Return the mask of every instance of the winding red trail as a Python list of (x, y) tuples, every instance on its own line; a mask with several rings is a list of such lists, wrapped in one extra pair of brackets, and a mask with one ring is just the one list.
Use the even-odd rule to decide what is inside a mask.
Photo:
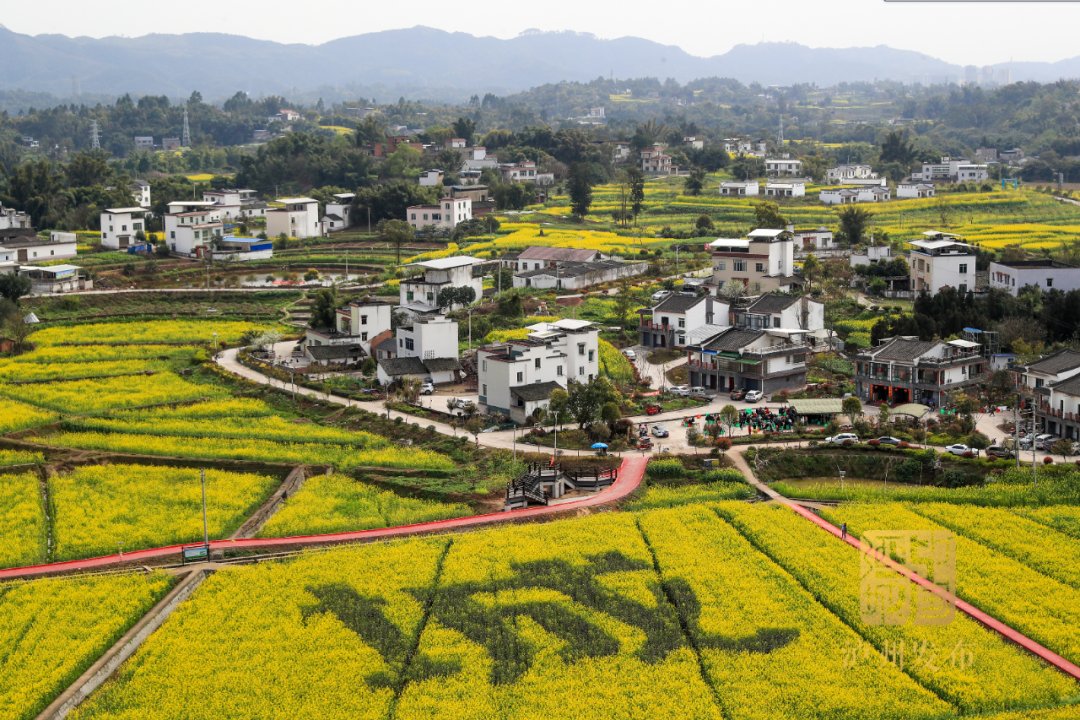
[(845, 536), (841, 529), (809, 510), (797, 504), (789, 502), (785, 504), (795, 512), (855, 548), (881, 562), (910, 581), (930, 591), (954, 605), (957, 609), (991, 630), (999, 634), (1067, 674), (1080, 681), (1080, 667), (1006, 624), (956, 596), (849, 534)]
[[(211, 550), (254, 549), (295, 546), (309, 546), (400, 537), (485, 526), (499, 523), (514, 522), (608, 504), (627, 497), (638, 488), (643, 478), (649, 455), (631, 455), (623, 458), (617, 478), (611, 486), (595, 494), (556, 505), (524, 508), (507, 512), (498, 512), (385, 528), (324, 534), (273, 538), (251, 538), (214, 540), (210, 542)], [(0, 580), (27, 578), (44, 575), (100, 569), (119, 564), (131, 564), (173, 556), (178, 560), (183, 547), (190, 547), (194, 543), (185, 543), (90, 558), (4, 569), (0, 569)]]

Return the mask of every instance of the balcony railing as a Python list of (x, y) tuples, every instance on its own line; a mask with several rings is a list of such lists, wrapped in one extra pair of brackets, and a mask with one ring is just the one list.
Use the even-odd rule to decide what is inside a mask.
[(668, 332), (674, 330), (674, 326), (667, 324), (659, 324), (643, 318), (640, 323), (640, 328), (644, 329)]

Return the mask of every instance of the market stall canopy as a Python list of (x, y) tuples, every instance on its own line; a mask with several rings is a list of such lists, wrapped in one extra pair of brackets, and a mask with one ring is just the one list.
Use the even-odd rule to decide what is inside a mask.
[(842, 413), (842, 398), (809, 398), (807, 399), (794, 399), (790, 401), (790, 404), (799, 415), (837, 415)]
[(891, 410), (891, 415), (906, 415), (917, 419), (921, 418), (930, 411), (929, 407), (925, 405), (917, 403), (907, 403), (896, 407)]

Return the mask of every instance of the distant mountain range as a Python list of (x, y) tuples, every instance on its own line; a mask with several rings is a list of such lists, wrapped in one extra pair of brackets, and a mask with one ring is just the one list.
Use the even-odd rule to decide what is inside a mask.
[[(620, 78), (673, 78), (681, 82), (707, 77), (728, 77), (771, 86), (805, 82), (827, 87), (842, 82), (885, 80), (930, 83), (964, 79), (966, 69), (920, 53), (885, 46), (820, 50), (789, 42), (740, 45), (723, 54), (705, 58), (692, 56), (679, 48), (633, 37), (606, 40), (573, 32), (529, 32), (508, 40), (417, 27), (358, 35), (318, 45), (285, 44), (217, 33), (95, 38), (20, 34), (0, 27), (0, 90), (46, 92), (57, 97), (162, 94), (179, 99), (198, 89), (207, 100), (227, 98), (240, 89), (254, 96), (280, 94), (296, 100), (334, 100), (362, 96), (386, 101), (398, 98), (458, 101), (477, 93), (509, 94), (547, 83), (592, 80), (600, 76)], [(1080, 77), (1080, 57), (1053, 63), (1018, 62), (998, 65), (978, 71), (978, 79), (1051, 81)]]

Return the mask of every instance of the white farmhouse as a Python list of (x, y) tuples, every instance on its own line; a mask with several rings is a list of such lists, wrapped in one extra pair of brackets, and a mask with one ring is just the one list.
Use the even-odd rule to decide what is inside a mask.
[(458, 380), (461, 367), (458, 357), (458, 323), (443, 316), (435, 316), (430, 318), (416, 319), (411, 324), (398, 327), (393, 342), (393, 351), (378, 360), (378, 377), (381, 384), (389, 384), (404, 377), (415, 377), (438, 384), (452, 383)]
[(479, 391), (479, 409), (481, 413), (505, 415), (522, 424), (540, 408), (546, 408), (554, 389), (567, 388), (570, 380), (587, 384), (599, 376), (598, 328), (590, 321), (563, 319), (553, 323), (540, 323), (529, 327), (530, 333), (527, 339), (487, 346), (476, 351)]
[(720, 183), (719, 194), (722, 196), (732, 197), (755, 196), (759, 195), (760, 186), (757, 180), (752, 181), (724, 181)]
[(792, 234), (788, 230), (756, 229), (744, 239), (718, 239), (706, 246), (713, 258), (713, 271), (710, 283), (720, 293), (727, 284), (737, 281), (743, 283), (750, 293), (775, 291), (787, 291), (802, 284), (794, 275), (794, 243)]
[(145, 232), (145, 217), (147, 210), (141, 207), (108, 208), (100, 214), (101, 244), (103, 248), (115, 250), (123, 250), (137, 243), (136, 234), (140, 232)]
[(212, 201), (175, 201), (168, 204), (169, 211), (164, 217), (165, 241), (171, 252), (189, 257), (202, 256), (215, 240), (224, 236), (221, 211)]
[(792, 233), (796, 251), (809, 252), (831, 250), (835, 248), (833, 232), (825, 227), (797, 229), (792, 225), (788, 225), (787, 230)]
[(642, 274), (648, 270), (648, 263), (644, 261), (633, 261), (625, 262), (611, 259), (586, 262), (556, 262), (544, 268), (524, 271), (516, 273), (513, 278), (513, 287), (518, 288), (555, 289), (583, 289), (588, 287)]
[(454, 287), (471, 287), (475, 293), (475, 299), (479, 300), (483, 291), (483, 279), (478, 270), (484, 261), (477, 258), (466, 256), (455, 256), (411, 263), (411, 266), (424, 269), (422, 275), (400, 280), (400, 308), (412, 315), (428, 315), (439, 312), (438, 299), (439, 293), (444, 289)]
[(950, 287), (962, 292), (974, 290), (976, 277), (976, 260), (975, 251), (972, 246), (958, 241), (955, 236), (937, 231), (924, 232), (925, 239), (910, 241), (909, 261), (912, 290), (917, 293), (926, 292), (932, 295), (937, 294), (943, 287)]
[(771, 177), (802, 177), (802, 161), (788, 157), (781, 157), (779, 158), (766, 158), (765, 163), (766, 174)]
[(715, 335), (729, 325), (730, 304), (726, 302), (709, 296), (679, 293), (671, 295), (650, 309), (642, 310), (639, 325), (640, 344), (645, 347), (680, 348), (696, 342), (702, 335)]
[(0, 234), (0, 263), (5, 262), (2, 258), (7, 257), (9, 262), (20, 263), (36, 263), (48, 260), (66, 259), (76, 257), (77, 253), (77, 245), (75, 233), (51, 232), (49, 240), (45, 240), (32, 233), (6, 237)]
[(289, 198), (280, 198), (276, 201), (283, 206), (269, 209), (266, 213), (266, 232), (269, 237), (274, 238), (283, 234), (288, 237), (299, 238), (307, 238), (320, 236), (319, 202), (313, 198), (301, 197), (291, 197)]
[(26, 212), (18, 211), (12, 208), (4, 208), (0, 202), (0, 230), (17, 229), (28, 229), (32, 227), (30, 217)]
[(897, 184), (896, 193), (896, 197), (900, 199), (927, 198), (935, 196), (935, 188), (933, 184), (920, 182), (905, 182)]
[(805, 192), (806, 180), (799, 178), (790, 178), (786, 179), (772, 179), (767, 181), (765, 185), (765, 197), (782, 197), (786, 198), (795, 197), (801, 197), (805, 196)]
[(443, 171), (439, 169), (431, 169), (421, 173), (418, 177), (418, 185), (425, 187), (443, 187), (443, 181), (445, 176)]
[(1047, 259), (1036, 260), (991, 262), (989, 268), (989, 283), (991, 288), (1004, 290), (1015, 297), (1025, 286), (1034, 286), (1044, 291), (1053, 290), (1060, 290), (1064, 292), (1080, 289), (1080, 268)]
[(850, 266), (853, 267), (878, 264), (880, 262), (888, 262), (893, 259), (892, 248), (888, 245), (871, 245), (866, 248), (865, 252), (859, 253), (852, 253), (849, 259)]
[(151, 188), (149, 183), (144, 180), (136, 180), (131, 183), (130, 188), (132, 193), (132, 197), (135, 204), (144, 209), (149, 210), (151, 206)]
[[(391, 328), (393, 305), (385, 301), (369, 298), (353, 301), (336, 311), (334, 328), (307, 328), (304, 342), (305, 351), (309, 358), (318, 362), (349, 361), (358, 361), (373, 355), (373, 346), (392, 336)], [(335, 350), (324, 349), (331, 347), (339, 348)]]
[(472, 199), (465, 197), (452, 197), (448, 196), (442, 198), (437, 205), (409, 206), (406, 211), (406, 221), (416, 230), (421, 230), (427, 228), (434, 228), (444, 230), (453, 230), (458, 224), (472, 219)]
[(325, 211), (322, 218), (323, 229), (325, 233), (340, 231), (348, 228), (355, 224), (352, 212), (355, 193), (338, 193), (333, 195), (334, 201), (326, 204)]
[[(850, 181), (879, 181), (880, 179), (869, 164), (841, 164), (826, 170), (826, 182), (832, 184), (844, 184)], [(863, 184), (860, 182), (856, 182), (852, 184)]]

